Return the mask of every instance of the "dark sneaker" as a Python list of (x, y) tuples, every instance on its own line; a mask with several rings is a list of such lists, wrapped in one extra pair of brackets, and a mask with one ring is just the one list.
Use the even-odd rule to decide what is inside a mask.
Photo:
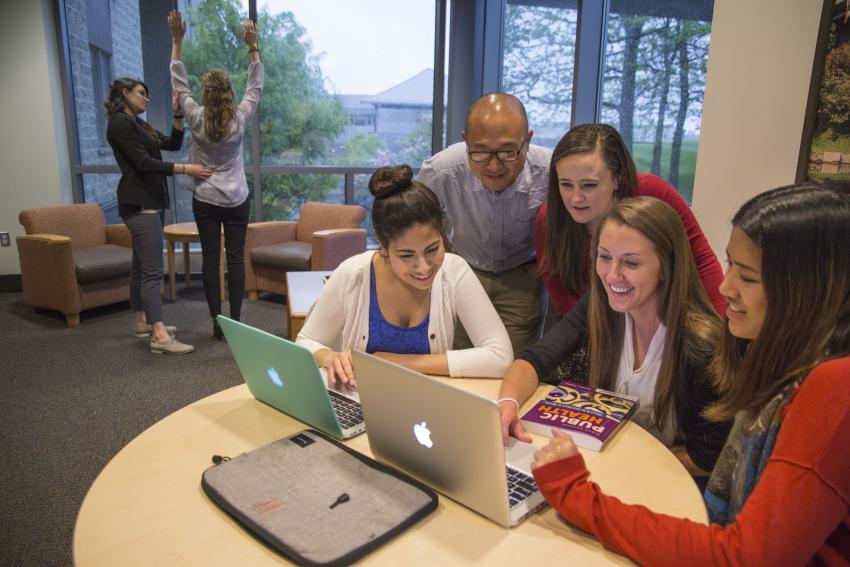
[(152, 337), (150, 341), (150, 350), (152, 353), (159, 354), (165, 353), (170, 354), (187, 354), (193, 352), (194, 348), (192, 345), (184, 344), (180, 342), (172, 336), (169, 336), (169, 339), (164, 341), (157, 341)]

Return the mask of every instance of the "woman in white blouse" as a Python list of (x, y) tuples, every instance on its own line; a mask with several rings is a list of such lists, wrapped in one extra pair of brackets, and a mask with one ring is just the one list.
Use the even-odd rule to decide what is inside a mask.
[[(512, 361), (512, 347), (505, 328), (480, 283), (464, 259), (445, 251), (442, 211), (438, 199), (426, 186), (413, 180), (410, 166), (382, 167), (370, 178), (369, 187), (374, 199), (372, 221), (380, 248), (349, 258), (336, 269), (324, 288), (296, 341), (312, 351), (319, 366), (327, 369), (329, 383), (355, 384), (350, 350), (355, 349), (371, 353), (424, 373), (448, 375), (454, 377), (501, 377)], [(456, 319), (463, 325), (475, 346), (462, 350), (451, 350)]]
[(202, 248), (202, 273), (205, 293), (213, 323), (213, 335), (218, 339), (224, 338), (215, 317), (221, 312), (219, 273), (221, 250), (221, 235), (223, 230), (226, 253), (230, 317), (239, 321), (244, 291), (244, 250), (250, 206), (248, 187), (243, 164), (243, 141), (246, 124), (255, 113), (262, 96), (264, 76), (257, 43), (257, 30), (254, 22), (247, 20), (242, 29), (243, 39), (248, 49), (248, 76), (246, 89), (240, 104), (236, 104), (230, 78), (222, 69), (210, 69), (201, 78), (203, 106), (194, 100), (189, 86), (186, 69), (182, 61), (182, 44), (185, 28), (179, 11), (172, 11), (167, 18), (172, 38), (171, 75), (173, 92), (177, 95), (182, 115), (175, 115), (175, 119), (187, 118), (191, 134), (189, 153), (191, 161), (201, 163), (214, 170), (212, 176), (203, 180), (190, 180), (188, 186), (193, 193), (193, 210)]

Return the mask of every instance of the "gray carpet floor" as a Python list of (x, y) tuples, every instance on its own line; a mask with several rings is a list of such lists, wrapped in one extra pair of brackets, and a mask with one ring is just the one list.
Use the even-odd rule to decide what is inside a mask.
[[(61, 314), (26, 307), (20, 293), (0, 293), (0, 486), (0, 565), (61, 566), (72, 565), (72, 538), (75, 519), (86, 492), (102, 468), (126, 444), (152, 424), (189, 403), (243, 382), (226, 342), (215, 340), (200, 281), (186, 289), (180, 288), (177, 301), (164, 300), (164, 321), (177, 326), (179, 339), (195, 346), (195, 352), (184, 356), (155, 355), (148, 352), (146, 340), (132, 336), (133, 318), (127, 303), (85, 311), (77, 328), (67, 327)], [(260, 301), (243, 303), (242, 321), (281, 336), (286, 336), (286, 307), (279, 296), (262, 296)], [(222, 310), (228, 315), (228, 303)]]

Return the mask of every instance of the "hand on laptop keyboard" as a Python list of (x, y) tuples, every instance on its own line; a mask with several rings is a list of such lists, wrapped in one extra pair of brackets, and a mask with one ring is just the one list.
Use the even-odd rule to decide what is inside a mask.
[(333, 351), (329, 349), (320, 349), (313, 354), (320, 368), (324, 368), (327, 373), (328, 387), (336, 387), (337, 383), (350, 386), (356, 386), (350, 350), (339, 352)]
[(527, 443), (531, 443), (532, 439), (525, 431), (520, 421), (518, 414), (518, 404), (511, 399), (505, 398), (499, 400), (498, 404), (500, 411), (503, 441), (504, 445), (508, 447), (509, 441), (509, 436), (512, 435), (519, 440)]

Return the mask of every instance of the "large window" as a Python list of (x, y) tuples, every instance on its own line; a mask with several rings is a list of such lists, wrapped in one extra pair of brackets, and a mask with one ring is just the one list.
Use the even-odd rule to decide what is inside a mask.
[(505, 13), (502, 70), (502, 89), (518, 97), (526, 107), (530, 125), (534, 132), (533, 143), (552, 148), (570, 127), (578, 11), (576, 2), (531, 2), (520, 0), (508, 0)]
[[(639, 170), (663, 175), (689, 199), (692, 189), (713, 0), (682, 3), (669, 0), (500, 0), (407, 0), (402, 6), (393, 0), (176, 0), (188, 26), (183, 56), (197, 97), (202, 75), (210, 67), (223, 68), (232, 76), (236, 98), (243, 96), (247, 75), (247, 55), (238, 30), (249, 15), (258, 21), (266, 82), (260, 113), (248, 126), (244, 158), (253, 201), (252, 220), (294, 219), (306, 200), (360, 204), (369, 209), (368, 177), (378, 166), (406, 162), (416, 169), (422, 160), (459, 137), (467, 107), (481, 93), (499, 89), (518, 95), (526, 104), (536, 143), (550, 147), (574, 124), (603, 120), (619, 128), (632, 148)], [(146, 121), (164, 132), (171, 127), (169, 66), (170, 40), (165, 18), (174, 0), (56, 0), (61, 24), (75, 199), (100, 204), (110, 222), (118, 222), (116, 195), (118, 169), (104, 136), (105, 124), (102, 102), (111, 79), (123, 76), (143, 79), (151, 89)], [(173, 203), (168, 222), (192, 220), (191, 196), (181, 175), (170, 184)], [(181, 152), (165, 154), (165, 160), (184, 161), (190, 135)]]
[[(443, 74), (445, 65), (436, 66), (435, 17), (443, 1), (410, 0), (401, 11), (393, 0), (357, 3), (346, 0), (317, 0), (309, 3), (286, 0), (178, 0), (188, 27), (183, 54), (193, 89), (199, 98), (200, 77), (211, 67), (223, 68), (231, 75), (237, 99), (243, 94), (247, 76), (247, 54), (239, 32), (243, 21), (250, 16), (257, 20), (266, 79), (261, 111), (245, 133), (245, 162), (255, 201), (252, 218), (294, 219), (306, 200), (368, 204), (367, 175), (380, 165), (407, 162), (415, 168), (432, 153), (435, 66)], [(100, 203), (112, 223), (117, 220), (116, 186), (118, 177), (113, 155), (104, 138), (105, 122), (102, 103), (112, 78), (126, 76), (144, 80), (150, 88), (150, 101), (145, 120), (165, 132), (171, 125), (169, 69), (170, 38), (164, 18), (174, 3), (161, 0), (60, 0), (75, 120), (71, 124), (79, 160), (75, 166), (78, 200)], [(191, 194), (182, 175), (172, 180), (173, 205), (170, 221), (191, 220)], [(164, 155), (167, 160), (184, 161), (191, 136), (187, 134), (182, 151)], [(440, 127), (436, 139), (444, 139)]]
[(633, 0), (628, 2), (615, 2), (608, 17), (601, 116), (601, 120), (617, 127), (632, 151), (638, 170), (664, 176), (690, 203), (693, 188), (713, 5), (713, 1), (671, 4), (652, 0)]
[(571, 126), (591, 122), (607, 122), (620, 131), (631, 150), (639, 171), (655, 173), (667, 179), (689, 202), (692, 196), (713, 4), (713, 0), (682, 2), (659, 0), (507, 0), (505, 8), (501, 78), (502, 89), (518, 96), (526, 105), (535, 143), (552, 148)]
[[(263, 105), (260, 117), (262, 165), (277, 168), (291, 166), (325, 166), (334, 168), (331, 173), (297, 173), (263, 178), (263, 214), (265, 218), (289, 218), (296, 215), (305, 200), (345, 202), (346, 174), (350, 168), (374, 168), (382, 165), (405, 162), (417, 167), (431, 152), (434, 70), (435, 0), (408, 0), (402, 9), (395, 0), (372, 0), (363, 3), (346, 0), (259, 0), (261, 30), (279, 29), (282, 33), (266, 37), (264, 48), (278, 50), (285, 55), (266, 64), (266, 96), (275, 101)], [(357, 204), (368, 205), (367, 174), (347, 178), (355, 186), (348, 190)]]

